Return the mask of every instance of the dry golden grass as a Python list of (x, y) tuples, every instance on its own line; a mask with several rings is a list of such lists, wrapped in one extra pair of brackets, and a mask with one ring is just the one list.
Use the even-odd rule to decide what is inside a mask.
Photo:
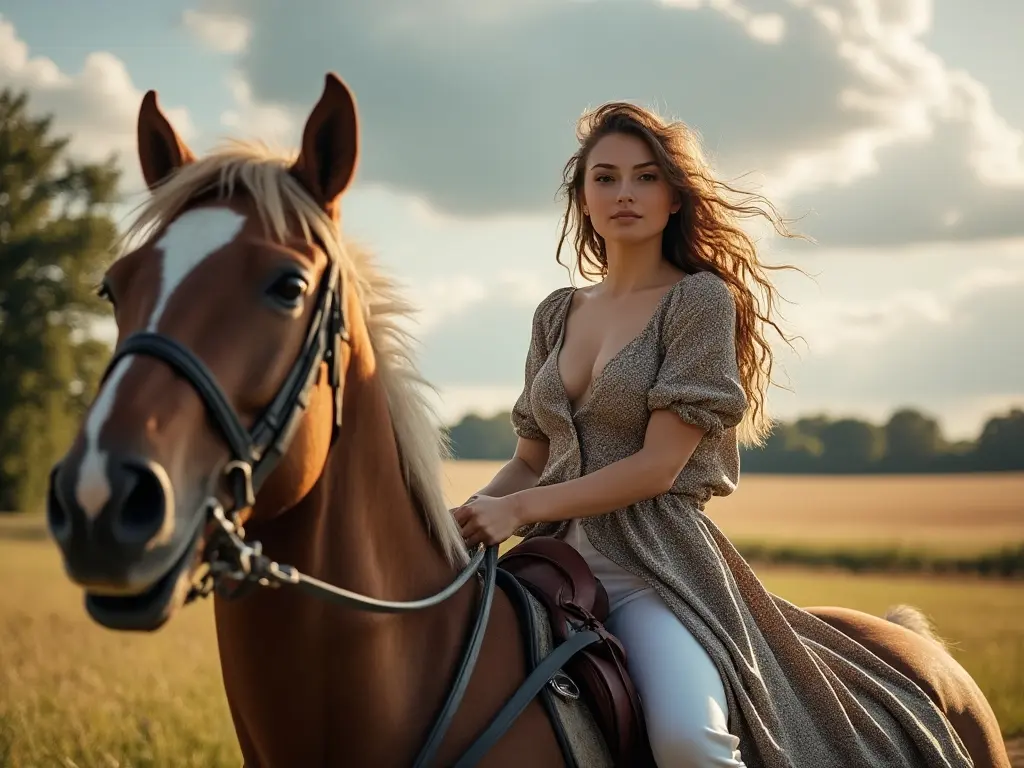
[(64, 577), (55, 547), (45, 542), (0, 540), (0, 765), (20, 768), (60, 766), (64, 768), (167, 766), (190, 768), (241, 764), (223, 692), (210, 605), (204, 604), (183, 612), (166, 630), (150, 635), (120, 634), (102, 629), (87, 619), (80, 595)]
[[(0, 766), (77, 768), (238, 766), (240, 761), (224, 697), (209, 603), (190, 607), (165, 628), (152, 636), (126, 635), (103, 630), (86, 619), (79, 594), (64, 578), (54, 546), (38, 538), (39, 520), (0, 521)], [(900, 478), (878, 479), (765, 478), (750, 476), (733, 499), (717, 501), (715, 515), (730, 534), (749, 538), (749, 531), (772, 531), (773, 519), (794, 539), (852, 536), (859, 540), (916, 541), (931, 508), (948, 538), (930, 530), (930, 541), (941, 546), (961, 546), (963, 537), (975, 533), (971, 547), (1000, 543), (987, 521), (998, 517), (1017, 540), (1024, 538), (1003, 497), (1014, 492), (1021, 499), (1021, 479), (937, 478), (938, 484), (915, 479), (918, 489), (930, 488), (931, 499), (914, 502), (911, 483)], [(954, 646), (953, 652), (988, 694), (1006, 734), (1024, 734), (1024, 591), (1017, 582), (881, 577), (759, 568), (768, 589), (798, 604), (841, 604), (880, 614), (892, 602), (910, 602), (924, 609)], [(498, 465), (462, 463), (447, 466), (449, 499), (456, 504), (488, 480)], [(812, 513), (826, 506), (834, 520), (823, 522)], [(919, 529), (899, 518), (918, 520)]]

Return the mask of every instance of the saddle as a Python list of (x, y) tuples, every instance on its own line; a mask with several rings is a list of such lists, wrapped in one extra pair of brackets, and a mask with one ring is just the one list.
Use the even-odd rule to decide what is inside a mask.
[(554, 537), (541, 536), (525, 540), (510, 550), (498, 560), (498, 567), (511, 575), (543, 605), (548, 612), (555, 647), (567, 642), (577, 633), (587, 630), (595, 632), (601, 639), (576, 652), (566, 664), (564, 670), (579, 689), (581, 698), (587, 703), (605, 739), (616, 766), (635, 768), (654, 767), (639, 697), (627, 671), (626, 652), (620, 641), (603, 626), (609, 612), (608, 594), (581, 555), (570, 545)]

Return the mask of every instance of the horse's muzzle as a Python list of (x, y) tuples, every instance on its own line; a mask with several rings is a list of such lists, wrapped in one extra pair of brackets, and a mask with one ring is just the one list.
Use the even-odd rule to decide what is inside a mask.
[(108, 454), (104, 475), (107, 487), (104, 501), (91, 509), (84, 509), (75, 491), (81, 464), (65, 462), (55, 466), (51, 473), (47, 503), (47, 522), (50, 533), (62, 551), (69, 576), (79, 584), (97, 592), (127, 594), (141, 592), (153, 584), (167, 570), (174, 524), (173, 493), (166, 471), (155, 462), (132, 456), (122, 457)]

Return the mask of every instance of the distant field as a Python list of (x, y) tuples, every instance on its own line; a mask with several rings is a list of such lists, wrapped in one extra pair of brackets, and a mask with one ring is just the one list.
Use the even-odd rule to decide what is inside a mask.
[[(710, 500), (706, 512), (727, 535), (736, 542), (749, 541), (849, 547), (896, 546), (966, 554), (1024, 541), (1024, 473), (1005, 474), (890, 476), (815, 476), (743, 475), (734, 495)], [(502, 464), (495, 462), (452, 462), (446, 466), (449, 496), (459, 503), (486, 483)]]
[[(121, 635), (100, 629), (86, 619), (79, 594), (65, 581), (54, 547), (43, 537), (39, 520), (0, 520), (0, 766), (83, 768), (238, 766), (240, 762), (223, 694), (209, 603), (193, 606), (154, 636)], [(981, 549), (1024, 538), (1024, 477), (854, 478), (790, 478), (746, 476), (733, 498), (713, 501), (708, 511), (733, 538), (748, 540), (776, 537), (777, 541), (849, 543), (920, 543), (946, 550)], [(768, 589), (798, 604), (839, 604), (879, 613), (894, 601), (915, 603), (930, 614), (960, 660), (989, 696), (1006, 734), (1024, 736), (1024, 591), (1017, 582), (859, 575), (756, 567)], [(498, 464), (466, 462), (447, 465), (449, 499), (456, 504), (488, 480)]]

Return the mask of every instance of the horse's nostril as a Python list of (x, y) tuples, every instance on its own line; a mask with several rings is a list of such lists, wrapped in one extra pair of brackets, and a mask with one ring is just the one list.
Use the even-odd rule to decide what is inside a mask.
[(133, 465), (123, 467), (124, 479), (124, 489), (121, 503), (113, 522), (113, 532), (116, 539), (125, 544), (146, 544), (162, 529), (167, 513), (167, 501), (162, 484), (154, 472), (143, 466)]
[(70, 537), (72, 532), (72, 524), (71, 517), (61, 500), (57, 485), (60, 468), (59, 463), (51, 471), (47, 499), (47, 523), (53, 537), (59, 542), (67, 541)]

